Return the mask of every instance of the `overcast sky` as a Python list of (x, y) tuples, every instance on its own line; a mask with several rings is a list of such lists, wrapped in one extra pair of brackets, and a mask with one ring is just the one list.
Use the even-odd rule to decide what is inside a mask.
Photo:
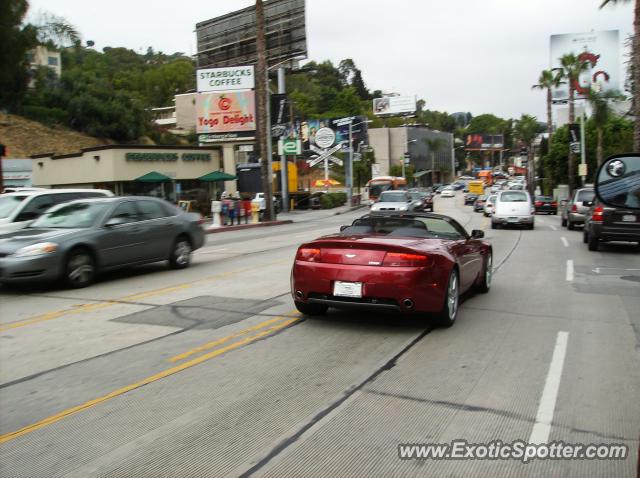
[[(505, 117), (519, 117), (521, 113), (535, 114), (541, 120), (545, 119), (545, 94), (531, 89), (541, 70), (549, 67), (549, 35), (555, 34), (619, 29), (622, 43), (632, 32), (632, 2), (599, 10), (600, 0), (307, 0), (308, 59), (319, 61), (330, 59), (336, 64), (343, 58), (352, 58), (361, 70), (368, 88), (414, 95), (427, 101), (427, 108), (450, 112), (469, 111), (473, 114), (492, 113)], [(142, 52), (149, 46), (166, 53), (180, 52), (196, 54), (195, 23), (254, 4), (251, 0), (222, 1), (218, 0), (115, 0), (101, 1), (53, 0), (30, 0), (31, 14), (44, 10), (64, 17), (78, 28), (84, 40), (94, 40), (97, 48), (123, 46)]]

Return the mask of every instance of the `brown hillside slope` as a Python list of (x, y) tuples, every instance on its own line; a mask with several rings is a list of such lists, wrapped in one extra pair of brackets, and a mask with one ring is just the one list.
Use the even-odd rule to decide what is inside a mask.
[(0, 142), (8, 147), (8, 158), (28, 158), (32, 155), (36, 154), (53, 152), (59, 154), (78, 152), (82, 148), (97, 146), (111, 143), (110, 141), (92, 137), (72, 130), (60, 127), (51, 128), (37, 122), (15, 115), (0, 114)]

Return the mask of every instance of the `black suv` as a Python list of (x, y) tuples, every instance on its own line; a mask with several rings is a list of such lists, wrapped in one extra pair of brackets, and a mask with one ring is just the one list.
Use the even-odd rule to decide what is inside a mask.
[[(590, 208), (586, 215), (585, 226), (583, 232), (583, 241), (588, 244), (588, 249), (592, 251), (598, 251), (600, 242), (617, 241), (623, 241), (636, 242), (640, 244), (640, 212), (630, 209), (605, 206), (597, 201), (592, 203)], [(585, 205), (589, 204), (585, 201)]]

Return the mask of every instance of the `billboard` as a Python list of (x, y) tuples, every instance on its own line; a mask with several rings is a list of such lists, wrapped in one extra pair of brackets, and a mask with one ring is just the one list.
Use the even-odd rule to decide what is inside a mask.
[[(580, 77), (576, 85), (576, 98), (583, 98), (587, 95), (589, 88), (599, 91), (621, 90), (620, 63), (621, 65), (619, 34), (618, 30), (553, 35), (550, 38), (550, 68), (561, 68), (560, 58), (564, 55), (572, 53), (579, 56), (584, 60), (589, 62), (590, 66)], [(568, 84), (564, 84), (552, 91), (552, 98), (555, 103), (567, 102), (569, 94)]]
[(196, 97), (196, 133), (226, 133), (252, 131), (256, 130), (255, 105), (255, 96), (253, 91), (229, 91), (218, 93), (199, 93)]
[(253, 89), (255, 84), (254, 73), (254, 66), (239, 66), (233, 67), (202, 69), (197, 70), (197, 91), (202, 92)]
[[(197, 48), (197, 65), (201, 68), (229, 66), (257, 63), (255, 5), (214, 18), (196, 24)], [(307, 56), (305, 0), (269, 0), (264, 3), (266, 52), (267, 62), (273, 64), (290, 59), (301, 59)]]
[[(343, 150), (348, 148), (349, 132), (349, 124), (352, 124), (352, 138), (355, 151), (360, 143), (368, 144), (368, 140), (367, 117), (363, 116), (354, 116), (356, 117), (319, 119), (311, 119), (300, 121), (296, 121), (291, 124), (287, 125), (283, 132), (283, 136), (292, 139), (298, 139), (302, 142), (302, 151), (309, 151), (315, 148), (326, 149), (328, 142), (327, 138), (331, 137), (332, 141), (331, 146), (342, 144)], [(326, 128), (333, 131), (333, 136), (327, 134)], [(320, 145), (316, 137), (320, 131)]]
[(387, 115), (392, 115), (413, 114), (416, 110), (416, 99), (412, 96), (389, 96), (391, 97), (375, 98), (373, 101), (373, 114), (382, 116)]
[(465, 150), (475, 150), (479, 151), (486, 150), (500, 150), (504, 148), (504, 138), (502, 134), (497, 134), (493, 135), (489, 134), (467, 134), (465, 141)]

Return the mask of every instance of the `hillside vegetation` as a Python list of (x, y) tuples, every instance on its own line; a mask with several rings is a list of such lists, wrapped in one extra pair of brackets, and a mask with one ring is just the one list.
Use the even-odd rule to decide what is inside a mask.
[(59, 154), (71, 153), (76, 152), (83, 148), (109, 144), (110, 142), (59, 126), (49, 127), (37, 122), (16, 115), (2, 114), (0, 118), (0, 142), (8, 147), (8, 158), (28, 158), (32, 155), (36, 154), (52, 152)]

